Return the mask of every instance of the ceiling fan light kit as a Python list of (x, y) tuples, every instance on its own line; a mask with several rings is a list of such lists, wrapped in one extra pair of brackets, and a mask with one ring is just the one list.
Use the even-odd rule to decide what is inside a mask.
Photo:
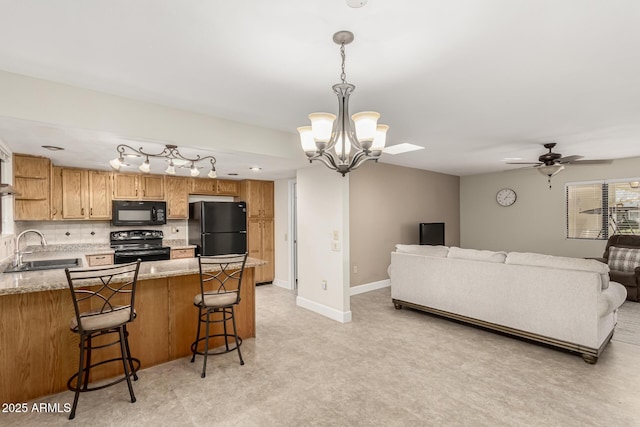
[(332, 88), (338, 99), (338, 115), (322, 112), (309, 114), (311, 126), (304, 126), (297, 128), (300, 136), (301, 145), (310, 163), (317, 160), (344, 176), (368, 160), (378, 160), (381, 155), (386, 143), (386, 136), (389, 126), (376, 123), (381, 114), (371, 111), (367, 111), (354, 114), (349, 118), (349, 97), (355, 88), (354, 84), (346, 83), (345, 62), (345, 45), (351, 43), (354, 39), (354, 35), (349, 31), (339, 31), (333, 35), (333, 41), (340, 46), (340, 51), (342, 60), (341, 69), (341, 83), (335, 84)]
[(140, 157), (145, 156), (145, 161), (139, 166), (139, 170), (144, 173), (149, 173), (151, 169), (149, 158), (162, 158), (169, 161), (165, 173), (172, 175), (176, 175), (175, 167), (190, 164), (190, 175), (195, 178), (200, 174), (197, 164), (199, 162), (209, 160), (211, 168), (207, 176), (212, 179), (217, 177), (215, 166), (216, 160), (214, 156), (209, 156), (201, 157), (198, 155), (194, 158), (189, 158), (182, 155), (179, 151), (177, 145), (167, 144), (161, 152), (157, 153), (149, 153), (144, 151), (143, 148), (137, 149), (125, 144), (121, 144), (116, 147), (119, 154), (117, 158), (109, 161), (110, 166), (117, 171), (123, 166), (126, 166), (125, 157)]

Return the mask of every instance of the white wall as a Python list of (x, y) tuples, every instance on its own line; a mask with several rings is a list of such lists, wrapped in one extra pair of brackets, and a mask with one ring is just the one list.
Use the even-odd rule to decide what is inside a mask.
[[(284, 159), (288, 162), (301, 162), (304, 157), (299, 150), (299, 139), (296, 132), (285, 132), (223, 119), (193, 112), (130, 99), (86, 89), (11, 73), (0, 70), (0, 116), (42, 122), (64, 127), (110, 132), (121, 137), (135, 139), (140, 138), (158, 141), (164, 141), (195, 148), (212, 149), (221, 151), (255, 153)], [(87, 164), (87, 168), (101, 168), (102, 162), (95, 165)]]
[[(349, 177), (344, 177), (322, 165), (318, 164), (297, 171), (298, 251), (298, 305), (312, 310), (338, 321), (347, 322), (351, 320), (349, 282)], [(339, 239), (338, 250), (333, 250), (332, 243), (334, 231)], [(321, 288), (323, 280), (327, 281), (327, 290)]]
[(275, 277), (272, 284), (289, 289), (294, 289), (294, 284), (291, 277), (291, 228), (292, 215), (291, 208), (291, 197), (290, 190), (291, 184), (295, 180), (276, 180), (274, 183), (274, 197), (275, 219), (274, 230), (275, 258)]
[[(550, 180), (553, 188), (549, 189), (546, 177), (533, 168), (529, 168), (497, 173), (460, 177), (460, 196), (461, 246), (467, 248), (544, 253), (555, 255), (582, 257), (598, 257), (602, 255), (606, 241), (566, 239), (566, 210), (565, 183), (569, 182), (640, 177), (640, 157), (613, 161), (611, 165), (569, 165), (561, 172)], [(503, 187), (513, 188), (517, 194), (517, 202), (510, 207), (501, 207), (496, 203), (495, 195)]]
[[(0, 198), (2, 206), (2, 233), (0, 236), (0, 261), (12, 256), (14, 252), (14, 224), (13, 220), (14, 202), (14, 196), (4, 196)], [(3, 153), (5, 160), (2, 165), (2, 174), (0, 177), (0, 183), (13, 184), (13, 173), (12, 152), (4, 142), (0, 139), (0, 149)]]

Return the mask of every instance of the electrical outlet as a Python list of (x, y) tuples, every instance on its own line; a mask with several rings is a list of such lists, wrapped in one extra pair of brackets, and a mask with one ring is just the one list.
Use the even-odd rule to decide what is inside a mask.
[(353, 273), (356, 274), (358, 273), (358, 267), (359, 266), (355, 265), (353, 267)]
[(328, 281), (324, 280), (322, 282), (322, 288), (323, 290), (327, 290), (327, 282)]
[(331, 247), (332, 249), (332, 251), (340, 251), (340, 242), (336, 241), (332, 241)]
[(337, 230), (333, 230), (332, 235), (332, 237), (334, 241), (338, 241), (339, 239), (339, 231)]
[(173, 234), (177, 234), (179, 231), (179, 229), (175, 227), (172, 227), (171, 229), (171, 233)]

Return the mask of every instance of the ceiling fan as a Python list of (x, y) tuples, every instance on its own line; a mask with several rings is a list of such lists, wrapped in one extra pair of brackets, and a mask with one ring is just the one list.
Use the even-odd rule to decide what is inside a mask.
[(552, 151), (556, 144), (557, 143), (547, 143), (543, 146), (550, 151), (539, 156), (538, 162), (507, 162), (507, 164), (515, 164), (532, 165), (542, 174), (548, 177), (549, 184), (550, 182), (550, 178), (564, 169), (564, 166), (569, 164), (576, 165), (610, 164), (613, 160), (580, 160), (584, 156), (574, 155), (564, 157), (559, 153), (555, 153)]

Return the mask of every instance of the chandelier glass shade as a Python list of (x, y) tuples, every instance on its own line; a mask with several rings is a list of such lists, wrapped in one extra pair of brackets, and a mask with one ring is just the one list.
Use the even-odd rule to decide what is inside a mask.
[(162, 158), (169, 162), (165, 172), (170, 175), (176, 175), (176, 166), (181, 167), (189, 164), (190, 175), (196, 177), (201, 174), (197, 166), (198, 162), (209, 160), (211, 168), (207, 176), (210, 178), (217, 178), (215, 166), (216, 160), (213, 156), (200, 157), (198, 154), (195, 158), (189, 158), (182, 155), (179, 151), (177, 145), (167, 144), (161, 152), (157, 153), (153, 153), (145, 152), (141, 146), (140, 150), (124, 144), (117, 145), (118, 157), (108, 162), (114, 170), (119, 170), (122, 166), (126, 165), (125, 157), (145, 157), (145, 161), (139, 166), (139, 170), (145, 173), (149, 173), (151, 168), (149, 158)]
[(332, 88), (338, 99), (338, 115), (321, 112), (313, 113), (309, 115), (311, 126), (298, 127), (302, 148), (310, 162), (317, 160), (344, 176), (368, 160), (378, 160), (386, 143), (386, 136), (389, 126), (376, 123), (381, 115), (377, 112), (367, 111), (349, 115), (349, 97), (355, 88), (354, 84), (346, 83), (345, 64), (345, 53), (344, 46), (352, 42), (354, 37), (350, 31), (341, 31), (334, 34), (333, 38), (334, 42), (340, 45), (342, 64), (341, 83), (335, 84)]

